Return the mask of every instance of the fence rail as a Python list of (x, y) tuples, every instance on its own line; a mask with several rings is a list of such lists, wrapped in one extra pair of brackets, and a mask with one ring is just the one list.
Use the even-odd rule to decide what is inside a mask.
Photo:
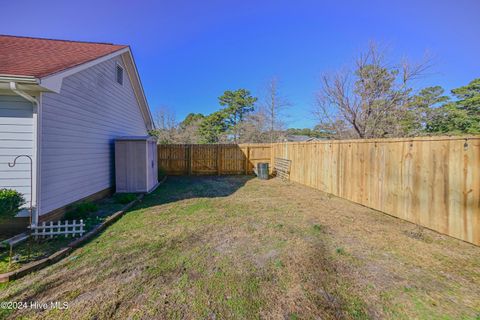
[(480, 246), (480, 136), (474, 137), (441, 137), (406, 139), (353, 140), (312, 142), (304, 143), (288, 143), (236, 145), (175, 145), (159, 146), (159, 165), (169, 174), (250, 174), (257, 162), (269, 162), (271, 168), (275, 157), (291, 160), (290, 175), (291, 180), (358, 203), (394, 216)]

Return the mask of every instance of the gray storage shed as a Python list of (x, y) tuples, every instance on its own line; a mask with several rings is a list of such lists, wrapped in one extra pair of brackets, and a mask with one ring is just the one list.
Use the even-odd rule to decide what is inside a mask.
[(116, 192), (121, 193), (132, 192), (130, 193), (148, 192), (152, 191), (158, 184), (157, 146), (155, 138), (148, 136), (128, 136), (117, 138), (115, 142), (115, 161), (116, 183)]

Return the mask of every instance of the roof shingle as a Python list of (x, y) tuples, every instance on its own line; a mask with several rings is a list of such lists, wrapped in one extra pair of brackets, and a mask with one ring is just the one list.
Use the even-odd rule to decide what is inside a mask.
[(0, 75), (21, 76), (29, 76), (40, 78), (96, 59), (127, 47), (129, 46), (103, 43), (84, 42), (13, 36), (4, 35), (0, 35)]

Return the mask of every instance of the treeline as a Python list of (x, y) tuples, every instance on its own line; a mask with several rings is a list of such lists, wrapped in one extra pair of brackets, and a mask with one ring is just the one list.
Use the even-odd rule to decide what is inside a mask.
[(191, 113), (182, 121), (177, 124), (173, 112), (165, 108), (161, 108), (156, 115), (156, 129), (151, 133), (158, 137), (159, 143), (246, 143), (283, 141), (293, 134), (323, 139), (409, 137), (431, 135), (453, 135), (480, 134), (480, 78), (475, 79), (464, 86), (454, 89), (448, 95), (441, 86), (427, 87), (419, 90), (414, 87), (415, 80), (425, 75), (430, 66), (427, 62), (412, 64), (404, 61), (396, 65), (388, 64), (385, 54), (373, 44), (367, 51), (359, 56), (353, 68), (322, 76), (322, 85), (317, 93), (316, 106), (312, 112), (319, 123), (313, 128), (286, 128), (286, 117), (291, 104), (279, 94), (278, 82), (275, 78), (270, 81), (262, 99), (255, 97), (246, 89), (228, 90), (218, 98), (219, 110), (208, 115), (197, 113)]
[(420, 78), (425, 76), (430, 68), (429, 61), (414, 64), (404, 61), (394, 65), (388, 62), (385, 53), (378, 49), (376, 45), (371, 45), (369, 49), (358, 57), (352, 70), (344, 70), (331, 74), (323, 75), (321, 88), (317, 95), (317, 105), (315, 113), (319, 122), (318, 129), (328, 131), (332, 138), (372, 138), (405, 137), (431, 135), (459, 135), (480, 133), (480, 79), (475, 79), (465, 86), (452, 90), (450, 95), (446, 95), (444, 89), (439, 86), (429, 87), (416, 91), (414, 84)]
[(284, 111), (289, 105), (288, 101), (278, 94), (278, 80), (274, 78), (268, 83), (264, 96), (260, 99), (253, 96), (247, 89), (229, 90), (225, 91), (218, 99), (220, 109), (208, 115), (197, 113), (189, 113), (184, 120), (178, 123), (176, 122), (174, 112), (167, 108), (160, 108), (155, 115), (156, 130), (150, 133), (157, 137), (159, 143), (163, 144), (174, 143), (219, 143), (274, 142), (284, 139), (286, 133), (284, 120), (285, 116)]

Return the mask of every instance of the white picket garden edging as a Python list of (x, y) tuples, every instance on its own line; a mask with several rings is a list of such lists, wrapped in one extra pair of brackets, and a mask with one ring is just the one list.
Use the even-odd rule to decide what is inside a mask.
[(65, 237), (72, 236), (70, 237), (83, 236), (84, 232), (85, 223), (81, 219), (78, 223), (77, 220), (70, 221), (44, 222), (42, 224), (32, 227), (32, 235), (35, 239), (48, 237), (52, 238), (57, 235), (64, 235)]

